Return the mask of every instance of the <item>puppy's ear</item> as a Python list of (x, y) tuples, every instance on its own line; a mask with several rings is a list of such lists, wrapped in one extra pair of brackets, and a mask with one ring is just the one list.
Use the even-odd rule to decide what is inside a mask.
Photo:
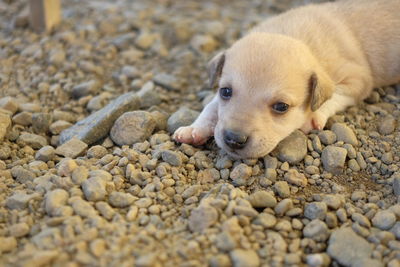
[(326, 73), (322, 71), (318, 72), (316, 72), (312, 73), (309, 79), (309, 87), (311, 95), (310, 106), (311, 104), (311, 109), (313, 112), (317, 110), (323, 103), (332, 97), (334, 90), (334, 83)]
[(210, 87), (213, 88), (218, 79), (221, 75), (223, 67), (225, 60), (225, 51), (222, 51), (212, 58), (208, 64), (209, 84)]

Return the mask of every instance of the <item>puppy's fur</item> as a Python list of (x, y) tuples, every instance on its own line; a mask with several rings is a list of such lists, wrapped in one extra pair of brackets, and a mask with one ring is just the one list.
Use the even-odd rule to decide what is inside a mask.
[[(232, 97), (228, 100), (224, 100), (217, 94), (191, 126), (181, 127), (175, 132), (174, 137), (177, 141), (197, 145), (204, 143), (213, 134), (217, 144), (231, 155), (238, 158), (256, 158), (267, 154), (284, 138), (296, 129), (301, 129), (306, 133), (313, 129), (322, 129), (330, 116), (366, 98), (373, 88), (393, 84), (400, 81), (400, 0), (351, 0), (300, 7), (267, 20), (258, 26), (227, 50), (215, 56), (209, 64), (211, 84), (221, 88), (228, 87), (233, 89)], [(229, 147), (223, 139), (225, 130), (232, 130), (248, 137), (245, 146), (238, 149)], [(288, 111), (282, 114), (275, 112), (271, 107), (279, 101), (289, 105)]]

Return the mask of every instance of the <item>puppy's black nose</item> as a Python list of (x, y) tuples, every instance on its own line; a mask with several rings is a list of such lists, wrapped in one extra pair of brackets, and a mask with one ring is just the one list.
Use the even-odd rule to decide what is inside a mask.
[(224, 143), (225, 141), (226, 145), (233, 149), (240, 149), (244, 147), (245, 146), (248, 139), (248, 136), (247, 136), (242, 133), (237, 131), (225, 130), (224, 129), (223, 135)]

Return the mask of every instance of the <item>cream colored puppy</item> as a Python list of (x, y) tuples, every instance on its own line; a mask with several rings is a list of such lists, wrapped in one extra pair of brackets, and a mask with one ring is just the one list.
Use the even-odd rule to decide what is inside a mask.
[(179, 128), (174, 135), (175, 141), (197, 145), (203, 144), (214, 134), (217, 144), (229, 154), (238, 158), (255, 158), (266, 155), (283, 139), (296, 129), (301, 129), (306, 133), (313, 129), (322, 129), (330, 116), (366, 98), (373, 88), (400, 82), (400, 0), (352, 0), (306, 6), (291, 10), (268, 20), (258, 26), (227, 50), (214, 57), (209, 64), (211, 86), (218, 85), (219, 91), (192, 125)]

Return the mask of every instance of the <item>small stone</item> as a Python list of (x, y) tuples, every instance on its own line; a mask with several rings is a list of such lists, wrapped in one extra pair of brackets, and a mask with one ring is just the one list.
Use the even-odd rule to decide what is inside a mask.
[(391, 134), (395, 131), (396, 125), (396, 120), (392, 115), (388, 115), (384, 117), (378, 122), (378, 132), (383, 135), (387, 135)]
[(12, 120), (14, 124), (20, 124), (18, 125), (28, 126), (32, 124), (32, 113), (24, 111), (23, 112), (17, 113), (17, 114), (13, 116)]
[(373, 226), (378, 228), (382, 230), (389, 230), (396, 222), (396, 215), (392, 212), (388, 210), (383, 210), (385, 211), (378, 211), (372, 219), (372, 222)]
[(276, 169), (278, 164), (278, 162), (277, 158), (273, 157), (269, 155), (267, 155), (263, 158), (264, 164), (264, 168), (267, 169)]
[(193, 123), (200, 113), (198, 112), (190, 109), (186, 107), (181, 107), (181, 108), (170, 116), (167, 122), (167, 126), (168, 132), (172, 134), (180, 127), (184, 126), (188, 126)]
[(81, 98), (81, 97), (96, 93), (100, 88), (101, 87), (101, 83), (96, 80), (89, 80), (91, 81), (84, 82), (73, 87), (71, 92), (72, 96), (76, 99)]
[(334, 123), (331, 128), (334, 133), (336, 134), (337, 138), (338, 141), (342, 141), (349, 144), (356, 146), (358, 145), (358, 141), (357, 138), (352, 129), (345, 124), (343, 123)]
[(154, 83), (170, 91), (179, 90), (180, 85), (176, 77), (170, 74), (164, 73), (158, 73), (153, 79)]
[(339, 174), (343, 172), (345, 162), (347, 154), (347, 150), (343, 148), (330, 145), (323, 149), (321, 159), (325, 170), (334, 174)]
[(260, 213), (253, 221), (254, 224), (263, 226), (263, 227), (268, 229), (273, 227), (276, 225), (277, 221), (276, 217), (274, 215), (267, 213)]
[(0, 253), (6, 253), (11, 251), (17, 248), (17, 241), (15, 237), (0, 237)]
[(84, 181), (88, 178), (89, 174), (89, 173), (88, 169), (84, 166), (80, 166), (73, 170), (71, 177), (72, 181), (74, 184), (81, 185), (83, 181)]
[(12, 115), (16, 113), (18, 111), (19, 107), (18, 103), (17, 103), (13, 97), (8, 97), (10, 96), (6, 97), (0, 98), (0, 108), (10, 111)]
[(320, 219), (320, 220), (324, 220), (327, 212), (327, 207), (326, 203), (322, 202), (311, 202), (313, 203), (308, 203), (305, 205), (304, 214), (305, 217), (311, 220)]
[(64, 158), (66, 159), (62, 159), (56, 166), (58, 170), (57, 171), (58, 175), (68, 177), (66, 176), (70, 176), (72, 173), (78, 166), (74, 160), (69, 158)]
[(240, 249), (236, 249), (230, 252), (230, 256), (233, 266), (234, 267), (258, 267), (260, 264), (259, 256), (258, 255), (255, 251), (251, 250)]
[(108, 153), (107, 149), (104, 147), (99, 145), (95, 145), (88, 149), (87, 153), (87, 157), (90, 158), (98, 158), (98, 159), (103, 157), (104, 156)]
[(86, 180), (82, 182), (82, 188), (85, 196), (87, 200), (92, 201), (99, 201), (104, 200), (107, 193), (106, 188), (106, 182), (112, 178), (107, 175), (103, 175), (99, 174), (101, 175), (95, 175)]
[(49, 128), (50, 132), (54, 135), (58, 135), (59, 134), (64, 130), (72, 126), (73, 125), (69, 122), (61, 120), (58, 120), (50, 125)]
[(212, 256), (209, 261), (209, 266), (212, 267), (229, 267), (231, 266), (231, 262), (229, 256), (228, 256), (224, 254), (217, 254), (219, 255)]
[(256, 217), (258, 214), (258, 213), (254, 208), (246, 206), (236, 206), (233, 208), (234, 214), (235, 214), (239, 216), (241, 215), (252, 218)]
[(28, 133), (23, 133), (19, 136), (18, 141), (18, 142), (22, 142), (30, 146), (34, 149), (39, 149), (43, 147), (44, 146), (48, 145), (47, 139), (42, 136), (34, 134)]
[(18, 210), (22, 210), (26, 208), (28, 204), (29, 201), (38, 197), (39, 195), (35, 193), (33, 194), (26, 194), (25, 192), (17, 191), (7, 198), (6, 203), (6, 207), (12, 210), (14, 209)]
[(351, 228), (347, 227), (343, 227), (334, 231), (330, 236), (329, 243), (327, 251), (330, 256), (341, 264), (345, 266), (353, 266), (357, 260), (370, 258), (373, 250), (373, 246), (364, 239), (356, 234)]
[(121, 146), (124, 145), (130, 145), (135, 143), (142, 142), (149, 138), (152, 133), (155, 129), (156, 123), (150, 113), (145, 111), (134, 111), (125, 113), (117, 119), (112, 128), (110, 134), (112, 140), (117, 144)]
[(217, 210), (208, 204), (201, 204), (200, 206), (192, 210), (191, 214), (189, 218), (189, 227), (191, 231), (196, 232), (201, 232), (208, 228), (217, 222), (218, 218), (218, 214)]
[(21, 166), (16, 166), (11, 169), (11, 174), (14, 179), (21, 183), (26, 183), (33, 180), (37, 176), (31, 171), (26, 169)]
[(308, 266), (313, 267), (328, 267), (331, 262), (331, 260), (329, 256), (325, 253), (317, 253), (315, 254), (311, 254), (307, 255), (306, 260)]
[(359, 259), (351, 266), (354, 267), (381, 267), (385, 266), (380, 260), (374, 259)]
[(284, 175), (285, 180), (291, 184), (298, 186), (304, 187), (307, 186), (308, 182), (307, 179), (304, 174), (300, 173), (295, 169), (291, 169)]
[(23, 222), (24, 223), (20, 223), (14, 224), (9, 227), (10, 235), (17, 238), (25, 236), (29, 234), (30, 228), (28, 224)]
[(277, 155), (278, 159), (283, 162), (287, 162), (290, 164), (296, 164), (302, 160), (303, 160), (307, 153), (307, 137), (300, 130), (296, 130), (291, 134), (279, 143), (273, 153)]
[(163, 150), (161, 154), (163, 161), (167, 162), (168, 163), (173, 166), (181, 166), (182, 164), (182, 158), (179, 153), (174, 151), (168, 150)]
[(1, 112), (0, 113), (0, 143), (3, 140), (7, 133), (11, 125), (11, 121), (10, 116)]
[(290, 198), (286, 198), (282, 200), (275, 206), (274, 212), (275, 210), (276, 215), (282, 216), (283, 215), (289, 210), (292, 208), (293, 208), (293, 202)]
[(155, 86), (153, 82), (149, 81), (150, 82), (145, 83), (138, 92), (138, 96), (141, 98), (141, 108), (145, 109), (160, 104), (162, 100), (159, 93), (155, 90)]
[(342, 198), (338, 195), (334, 195), (328, 194), (330, 195), (324, 195), (322, 199), (323, 202), (330, 208), (336, 210), (340, 208), (344, 203), (344, 199)]
[(361, 169), (357, 161), (358, 160), (352, 159), (351, 158), (348, 162), (348, 166), (352, 171), (357, 172), (361, 170)]
[(49, 63), (57, 65), (59, 65), (65, 61), (66, 57), (66, 53), (61, 49), (55, 48), (50, 51), (49, 58)]
[(328, 228), (326, 224), (322, 221), (318, 219), (314, 219), (304, 227), (303, 232), (304, 236), (308, 238), (310, 238), (317, 242), (323, 242), (327, 240), (329, 236)]
[(35, 155), (35, 159), (38, 160), (46, 162), (53, 160), (55, 156), (55, 149), (51, 146), (45, 146), (43, 147), (37, 151)]
[(395, 196), (400, 196), (400, 177), (394, 177), (393, 184), (393, 189)]
[(207, 53), (213, 52), (214, 50), (218, 48), (219, 44), (217, 40), (216, 40), (210, 35), (195, 35), (192, 39), (190, 43), (192, 47), (198, 51), (199, 51)]
[(336, 134), (333, 132), (329, 130), (324, 130), (318, 134), (318, 136), (321, 142), (325, 145), (330, 145), (335, 143), (337, 139)]
[(273, 187), (276, 192), (277, 192), (280, 197), (285, 198), (290, 197), (290, 189), (288, 183), (285, 181), (277, 181), (274, 185)]
[(58, 209), (66, 204), (69, 196), (68, 192), (62, 189), (55, 189), (55, 190), (48, 192), (45, 197), (45, 209), (48, 214), (48, 215), (55, 216), (59, 215), (59, 211)]
[(252, 173), (252, 168), (248, 166), (245, 164), (242, 163), (238, 165), (231, 171), (230, 176), (230, 177), (237, 186), (245, 185), (247, 181), (250, 177)]
[(137, 198), (128, 193), (118, 192), (112, 192), (110, 196), (109, 197), (109, 203), (114, 207), (120, 208), (124, 208), (132, 204)]
[(140, 48), (141, 49), (146, 50), (150, 48), (156, 40), (158, 38), (156, 34), (145, 31), (142, 31), (136, 39), (135, 42), (136, 46)]
[(39, 133), (46, 133), (49, 129), (49, 128), (51, 121), (51, 115), (47, 113), (34, 113), (32, 116), (32, 127), (34, 132), (38, 134)]
[(64, 156), (64, 157), (75, 158), (79, 156), (84, 154), (88, 146), (87, 144), (83, 142), (76, 138), (75, 138), (70, 139), (70, 140), (58, 147), (55, 151), (56, 154)]
[(80, 198), (75, 198), (77, 199), (73, 200), (72, 205), (73, 210), (77, 215), (82, 217), (85, 218), (89, 218), (94, 216), (98, 214), (97, 213), (93, 206), (88, 202)]
[(248, 199), (251, 204), (254, 208), (273, 208), (276, 206), (277, 202), (276, 198), (274, 197), (272, 193), (265, 191), (258, 191), (250, 195)]

